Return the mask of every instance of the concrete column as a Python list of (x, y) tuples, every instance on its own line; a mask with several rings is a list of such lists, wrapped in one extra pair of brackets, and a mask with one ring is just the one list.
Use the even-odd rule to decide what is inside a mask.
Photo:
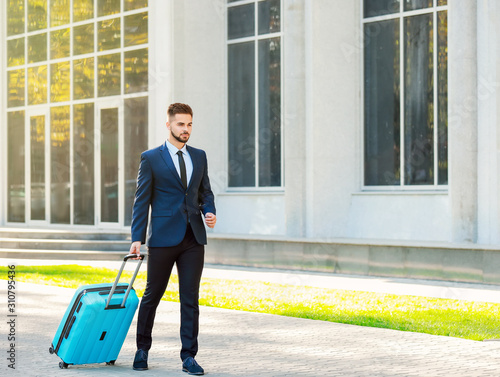
[(477, 242), (477, 203), (478, 187), (477, 170), (478, 166), (477, 129), (478, 106), (477, 85), (477, 0), (464, 0), (459, 3), (450, 2), (448, 16), (448, 51), (449, 71), (448, 75), (449, 109), (448, 137), (449, 149), (449, 184), (451, 219), (451, 240), (455, 242)]
[(165, 124), (167, 119), (166, 115), (167, 107), (171, 101), (172, 97), (173, 67), (172, 68), (173, 58), (172, 50), (173, 48), (172, 37), (173, 29), (173, 0), (153, 0), (149, 2), (149, 42), (150, 46), (148, 51), (149, 59), (149, 147), (154, 147), (158, 145), (165, 139), (167, 132)]
[(498, 42), (497, 34), (500, 30), (500, 8), (495, 1), (479, 0), (477, 16), (478, 32), (477, 38), (478, 86), (478, 243), (489, 244), (496, 244), (500, 241), (499, 226), (499, 181), (500, 177), (498, 156), (499, 150), (499, 134), (497, 127), (500, 97), (497, 92), (499, 76), (498, 60), (500, 49)]
[(308, 63), (312, 53), (312, 38), (308, 37), (311, 32), (306, 25), (306, 4), (313, 0), (287, 0), (283, 10), (284, 16), (284, 35), (283, 39), (284, 47), (284, 58), (282, 64), (284, 68), (284, 110), (283, 114), (284, 152), (284, 175), (285, 197), (286, 227), (286, 235), (293, 237), (301, 237), (306, 235), (307, 187), (306, 159), (308, 160), (306, 153), (306, 130), (311, 133), (312, 119), (307, 120), (306, 115), (309, 92), (305, 86), (312, 85), (308, 73), (312, 69)]

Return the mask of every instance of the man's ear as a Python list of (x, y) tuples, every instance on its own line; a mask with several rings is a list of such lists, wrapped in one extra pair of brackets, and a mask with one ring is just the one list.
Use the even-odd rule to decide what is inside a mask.
[(166, 125), (167, 129), (170, 131), (170, 124), (167, 120)]

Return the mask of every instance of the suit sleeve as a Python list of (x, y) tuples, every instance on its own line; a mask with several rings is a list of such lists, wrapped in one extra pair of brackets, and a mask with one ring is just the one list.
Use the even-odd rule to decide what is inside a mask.
[(152, 195), (153, 177), (151, 167), (147, 158), (143, 153), (141, 156), (141, 160), (138, 174), (136, 191), (132, 214), (131, 229), (131, 234), (132, 242), (139, 241), (143, 244), (146, 242), (146, 234), (148, 222), (149, 210)]
[(211, 213), (216, 214), (216, 210), (215, 206), (214, 195), (211, 189), (210, 183), (208, 175), (208, 164), (205, 152), (204, 154), (204, 161), (205, 159), (203, 176), (199, 190), (199, 196), (200, 208), (203, 214), (205, 215), (210, 212)]

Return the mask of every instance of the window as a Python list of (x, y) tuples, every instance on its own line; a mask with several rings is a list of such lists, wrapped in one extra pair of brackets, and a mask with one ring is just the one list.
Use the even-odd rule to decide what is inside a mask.
[(364, 186), (397, 186), (404, 187), (427, 186), (438, 187), (448, 184), (448, 150), (447, 69), (447, 0), (364, 0), (363, 18), (364, 38)]
[(229, 0), (227, 9), (228, 66), (228, 177), (229, 187), (282, 187), (282, 152), (281, 141), (282, 137), (281, 114), (282, 89), (281, 82), (281, 39), (282, 33), (280, 0), (252, 1), (239, 1)]
[(6, 10), (7, 82), (3, 89), (7, 97), (8, 199), (7, 218), (9, 222), (42, 222), (54, 224), (91, 225), (101, 222), (129, 225), (134, 192), (132, 188), (138, 169), (140, 152), (147, 149), (148, 129), (148, 0), (7, 0), (2, 12)]

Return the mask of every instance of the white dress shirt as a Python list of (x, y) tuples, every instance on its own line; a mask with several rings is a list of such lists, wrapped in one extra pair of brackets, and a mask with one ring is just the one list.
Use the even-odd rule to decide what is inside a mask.
[[(183, 148), (179, 150), (183, 153), (184, 160), (186, 167), (186, 175), (188, 187), (192, 176), (193, 168), (192, 160), (190, 155), (186, 148), (186, 144), (184, 144)], [(175, 167), (180, 178), (180, 173), (179, 158), (177, 154), (179, 149), (173, 145), (167, 140), (166, 140), (165, 144), (168, 149)]]

